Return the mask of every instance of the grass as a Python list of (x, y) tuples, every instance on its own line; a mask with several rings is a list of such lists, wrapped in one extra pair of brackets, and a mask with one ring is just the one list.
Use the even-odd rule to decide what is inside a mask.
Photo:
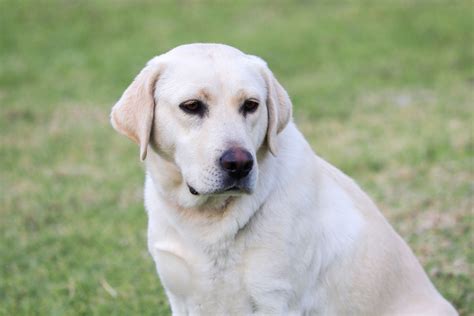
[(138, 160), (138, 149), (113, 131), (108, 122), (109, 109), (148, 59), (177, 45), (190, 42), (224, 42), (265, 58), (294, 100), (296, 121), (317, 152), (357, 180), (374, 199), (394, 226), (409, 243), (439, 290), (464, 315), (474, 315), (473, 230), (473, 115), (474, 55), (472, 44), (474, 39), (473, 6), (472, 1), (349, 1), (342, 3), (297, 1), (293, 3), (240, 1), (224, 4), (195, 1), (74, 1), (22, 1), (0, 0), (0, 303), (0, 315), (169, 315), (167, 302), (146, 249), (146, 218), (142, 204), (143, 171)]

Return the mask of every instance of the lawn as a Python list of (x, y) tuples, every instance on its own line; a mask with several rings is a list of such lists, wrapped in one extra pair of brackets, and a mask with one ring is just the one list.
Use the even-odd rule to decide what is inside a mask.
[(413, 249), (438, 289), (464, 315), (474, 315), (473, 187), (474, 2), (470, 1), (406, 1), (402, 0), (329, 2), (325, 1), (236, 1), (203, 3), (199, 1), (34, 1), (0, 1), (0, 315), (169, 315), (167, 302), (146, 249), (146, 217), (142, 201), (143, 173), (136, 146), (113, 131), (108, 120), (110, 108), (148, 59), (182, 43), (197, 42), (223, 42), (264, 58), (293, 98), (295, 120), (317, 153), (354, 178), (374, 199), (385, 215)]

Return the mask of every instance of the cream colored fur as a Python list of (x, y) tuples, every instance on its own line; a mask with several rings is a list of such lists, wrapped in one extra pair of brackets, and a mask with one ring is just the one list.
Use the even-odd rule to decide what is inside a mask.
[[(410, 249), (391, 227), (372, 202), (351, 179), (316, 155), (291, 121), (291, 102), (286, 92), (261, 59), (243, 53), (231, 47), (217, 44), (192, 44), (178, 47), (151, 60), (114, 106), (111, 116), (113, 126), (140, 145), (140, 156), (146, 163), (145, 203), (149, 218), (148, 231), (148, 246), (175, 315), (456, 315), (455, 310), (435, 289)], [(247, 181), (251, 194), (240, 192), (222, 193), (222, 180), (225, 175), (218, 164), (219, 157), (231, 146), (239, 146), (249, 151), (256, 161)], [(183, 112), (178, 105), (190, 99), (199, 99), (208, 106), (208, 112), (202, 117)], [(256, 112), (243, 116), (238, 107), (248, 98), (257, 99), (260, 104)], [(190, 194), (189, 186), (195, 188), (199, 195)]]

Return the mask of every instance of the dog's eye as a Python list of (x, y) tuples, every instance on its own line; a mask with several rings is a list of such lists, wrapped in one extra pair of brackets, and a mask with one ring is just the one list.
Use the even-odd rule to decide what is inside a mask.
[(241, 108), (241, 110), (244, 114), (251, 113), (255, 112), (257, 109), (259, 105), (259, 104), (256, 100), (248, 99), (243, 104)]
[(205, 112), (205, 106), (201, 101), (197, 100), (190, 100), (182, 103), (179, 106), (184, 112), (201, 116), (203, 116)]

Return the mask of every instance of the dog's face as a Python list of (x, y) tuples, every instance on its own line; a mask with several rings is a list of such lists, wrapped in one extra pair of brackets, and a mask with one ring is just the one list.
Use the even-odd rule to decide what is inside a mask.
[(287, 124), (291, 114), (291, 103), (286, 93), (274, 78), (264, 62), (257, 57), (246, 55), (230, 46), (211, 44), (194, 44), (181, 46), (167, 53), (152, 59), (137, 77), (114, 107), (112, 113), (112, 123), (117, 130), (125, 134), (140, 144), (142, 160), (146, 155), (146, 151), (149, 144), (160, 156), (176, 165), (191, 195), (233, 194), (252, 193), (256, 184), (258, 173), (257, 152), (264, 146), (275, 154), (276, 150), (275, 136)]

